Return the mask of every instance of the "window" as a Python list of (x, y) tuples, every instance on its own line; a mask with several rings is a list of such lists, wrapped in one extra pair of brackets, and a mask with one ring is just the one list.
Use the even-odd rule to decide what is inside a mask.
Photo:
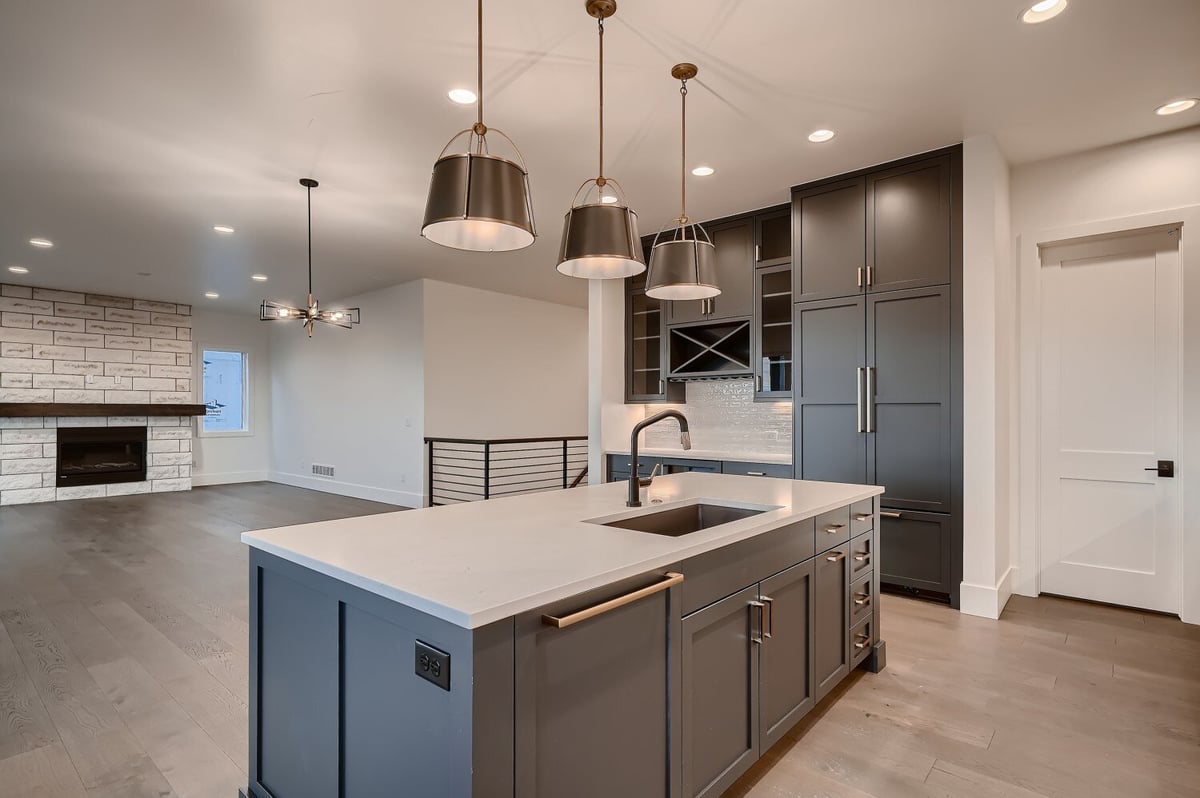
[(210, 434), (244, 434), (249, 432), (247, 383), (248, 379), (248, 356), (244, 352), (209, 349), (202, 349), (202, 370), (203, 401), (206, 406), (206, 415), (202, 418), (201, 433)]

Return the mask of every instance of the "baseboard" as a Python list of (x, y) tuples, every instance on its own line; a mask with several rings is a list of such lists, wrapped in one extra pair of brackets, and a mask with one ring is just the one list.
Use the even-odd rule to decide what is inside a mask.
[(995, 586), (977, 585), (963, 581), (960, 586), (960, 611), (966, 614), (998, 620), (1012, 593), (1012, 587), (1015, 568), (1009, 567)]
[(265, 481), (269, 479), (269, 472), (265, 471), (248, 471), (201, 473), (192, 472), (192, 480), (193, 486), (203, 486), (244, 483), (249, 482)]
[(273, 471), (267, 476), (270, 481), (303, 488), (395, 505), (413, 508), (423, 506), (424, 500), (423, 494), (407, 491), (402, 491), (283, 472)]

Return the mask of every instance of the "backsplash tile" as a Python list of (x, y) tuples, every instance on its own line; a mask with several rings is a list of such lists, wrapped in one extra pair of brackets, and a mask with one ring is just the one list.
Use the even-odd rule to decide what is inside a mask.
[[(754, 402), (753, 382), (749, 380), (691, 381), (687, 386), (686, 405), (647, 405), (645, 411), (647, 417), (668, 407), (675, 407), (684, 413), (689, 421), (693, 449), (726, 452), (735, 455), (740, 452), (791, 456), (792, 452), (792, 402)], [(643, 435), (646, 448), (682, 450), (676, 426), (672, 422), (649, 427)]]

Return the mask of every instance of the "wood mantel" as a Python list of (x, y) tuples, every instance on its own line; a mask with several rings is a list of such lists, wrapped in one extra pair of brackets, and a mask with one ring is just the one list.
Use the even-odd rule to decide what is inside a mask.
[(0, 402), (0, 417), (88, 417), (111, 416), (202, 416), (206, 414), (206, 406), (202, 404), (149, 404), (49, 403)]

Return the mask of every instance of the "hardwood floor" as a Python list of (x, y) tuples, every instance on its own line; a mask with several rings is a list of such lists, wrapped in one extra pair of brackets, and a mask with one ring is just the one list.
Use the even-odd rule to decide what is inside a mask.
[[(5, 798), (180, 796), (233, 798), (246, 782), (247, 595), (245, 551), (237, 537), (243, 530), (386, 511), (393, 507), (261, 482), (175, 493), (0, 508), (0, 794)], [(966, 796), (1135, 797), (1200, 795), (1200, 629), (1164, 617), (1058, 599), (1013, 597), (1000, 623), (971, 617), (937, 606), (886, 595), (882, 598), (889, 667), (879, 675), (858, 672), (726, 794), (731, 798)]]

